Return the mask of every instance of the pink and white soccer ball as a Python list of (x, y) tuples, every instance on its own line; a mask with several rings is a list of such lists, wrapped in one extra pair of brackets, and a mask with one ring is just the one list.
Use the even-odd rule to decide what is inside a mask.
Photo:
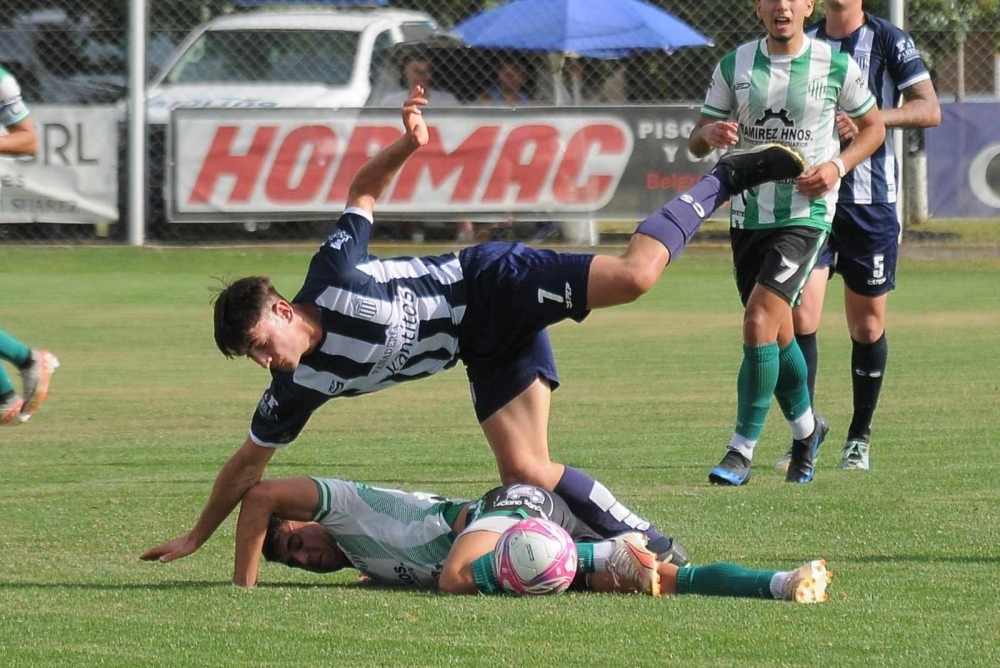
[(501, 586), (506, 592), (517, 595), (542, 595), (559, 593), (567, 589), (573, 580), (577, 570), (578, 558), (573, 540), (564, 528), (553, 522), (545, 519), (531, 518), (519, 522), (505, 531), (500, 537), (493, 554), (496, 575)]

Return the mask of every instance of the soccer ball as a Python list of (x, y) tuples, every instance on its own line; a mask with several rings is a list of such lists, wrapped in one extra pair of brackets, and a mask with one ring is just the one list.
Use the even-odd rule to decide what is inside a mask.
[(573, 580), (577, 570), (578, 558), (574, 543), (567, 531), (554, 522), (545, 519), (531, 518), (519, 522), (508, 529), (501, 535), (494, 550), (493, 558), (496, 575), (501, 586), (505, 592), (516, 595), (538, 595), (555, 594), (566, 590)]

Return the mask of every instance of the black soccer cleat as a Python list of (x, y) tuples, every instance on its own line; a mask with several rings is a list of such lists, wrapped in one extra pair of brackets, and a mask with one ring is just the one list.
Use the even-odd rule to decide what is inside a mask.
[(722, 157), (716, 165), (726, 167), (725, 185), (733, 195), (769, 182), (789, 180), (799, 177), (807, 168), (806, 162), (797, 151), (781, 144), (771, 143), (744, 150), (731, 151)]
[(751, 461), (735, 450), (727, 450), (726, 454), (719, 464), (709, 474), (709, 483), (732, 486), (739, 486), (745, 484), (751, 479)]
[(809, 483), (813, 478), (815, 462), (818, 454), (818, 450), (829, 430), (828, 421), (822, 416), (815, 415), (816, 424), (813, 432), (808, 438), (793, 441), (790, 458), (785, 480), (792, 483)]
[(656, 559), (661, 562), (673, 564), (679, 567), (686, 567), (692, 565), (687, 552), (678, 542), (675, 538), (666, 536), (656, 541), (651, 541), (647, 546), (648, 549), (656, 551)]

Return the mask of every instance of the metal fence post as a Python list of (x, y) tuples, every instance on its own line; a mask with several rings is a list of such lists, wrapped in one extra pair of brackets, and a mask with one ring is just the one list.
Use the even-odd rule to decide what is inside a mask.
[(145, 108), (146, 60), (146, 11), (145, 0), (131, 0), (129, 14), (128, 83), (129, 92), (127, 145), (128, 165), (128, 200), (129, 204), (128, 241), (130, 245), (140, 246), (144, 245), (145, 222), (145, 188), (144, 179), (146, 163), (145, 138), (146, 118)]

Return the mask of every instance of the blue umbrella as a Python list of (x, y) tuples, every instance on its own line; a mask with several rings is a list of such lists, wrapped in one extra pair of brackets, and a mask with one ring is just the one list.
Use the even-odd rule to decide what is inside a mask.
[(683, 47), (712, 46), (712, 41), (669, 13), (640, 0), (515, 0), (491, 10), (480, 13), (456, 26), (454, 31), (467, 45), (477, 47), (559, 52), (597, 58), (627, 57), (640, 51), (659, 50), (672, 51)]

